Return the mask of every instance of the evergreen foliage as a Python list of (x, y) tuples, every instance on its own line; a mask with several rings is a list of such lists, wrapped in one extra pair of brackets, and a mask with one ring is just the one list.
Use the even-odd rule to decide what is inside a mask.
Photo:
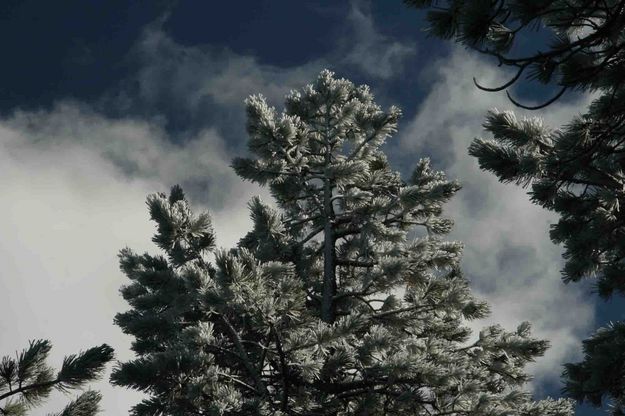
[[(148, 198), (149, 213), (158, 226), (154, 239), (167, 256), (139, 255), (127, 248), (120, 252), (121, 268), (132, 282), (120, 291), (132, 308), (116, 317), (117, 324), (135, 339), (132, 346), (138, 358), (121, 364), (113, 371), (112, 382), (148, 393), (149, 397), (133, 408), (132, 415), (511, 415), (571, 415), (572, 407), (568, 400), (533, 401), (522, 385), (530, 378), (523, 370), (526, 363), (543, 354), (549, 343), (531, 337), (528, 322), (509, 333), (496, 325), (485, 328), (473, 340), (465, 321), (486, 316), (487, 306), (473, 297), (459, 267), (462, 245), (442, 239), (453, 223), (442, 215), (443, 206), (460, 187), (421, 159), (407, 181), (391, 168), (380, 146), (396, 131), (399, 109), (381, 110), (366, 85), (359, 87), (324, 70), (313, 84), (286, 96), (285, 110), (280, 114), (259, 95), (247, 99), (250, 158), (235, 159), (233, 165), (240, 177), (269, 187), (277, 204), (276, 210), (255, 197), (249, 204), (254, 228), (232, 250), (214, 250), (215, 239), (208, 214), (194, 215), (180, 187), (174, 187), (170, 195), (156, 194)], [(214, 252), (214, 266), (207, 259)]]
[[(617, 322), (599, 330), (589, 339), (582, 342), (585, 355), (583, 362), (575, 364), (566, 364), (565, 371), (569, 379), (567, 389), (573, 397), (583, 398), (595, 406), (601, 406), (603, 397), (606, 393), (615, 399), (623, 396), (623, 377), (622, 364), (625, 359), (624, 353), (625, 349), (625, 323)], [(622, 416), (623, 402), (616, 400), (611, 405), (613, 414)]]
[[(482, 169), (492, 171), (503, 181), (531, 185), (531, 199), (536, 203), (559, 214), (560, 220), (551, 227), (550, 237), (554, 242), (563, 244), (565, 264), (562, 274), (565, 282), (578, 281), (587, 277), (595, 277), (597, 293), (606, 299), (615, 293), (625, 294), (625, 217), (619, 203), (625, 194), (624, 157), (624, 117), (609, 114), (612, 110), (623, 111), (624, 98), (622, 90), (613, 104), (611, 98), (603, 96), (594, 102), (588, 113), (574, 119), (570, 124), (559, 130), (549, 129), (537, 118), (519, 120), (510, 112), (490, 112), (484, 125), (492, 135), (493, 139), (476, 139), (470, 146), (469, 152), (477, 158)], [(568, 364), (565, 371), (565, 390), (574, 398), (600, 406), (602, 395), (612, 403), (616, 415), (625, 410), (625, 380), (621, 377), (615, 378), (609, 375), (616, 371), (622, 374), (625, 370), (625, 344), (620, 340), (622, 336), (616, 326), (602, 329), (583, 344), (587, 359), (578, 365)], [(602, 346), (612, 344), (614, 348), (589, 348), (599, 342)], [(598, 379), (611, 380), (610, 384), (598, 383)], [(597, 364), (610, 361), (610, 366)]]
[[(598, 294), (607, 299), (614, 293), (625, 294), (625, 217), (621, 208), (625, 182), (625, 16), (625, 0), (503, 0), (497, 1), (463, 0), (433, 1), (403, 0), (409, 6), (428, 9), (429, 32), (433, 35), (458, 41), (468, 47), (495, 57), (499, 64), (515, 68), (516, 74), (506, 83), (495, 88), (477, 87), (489, 91), (500, 91), (511, 86), (524, 75), (545, 84), (556, 84), (562, 89), (553, 98), (535, 107), (523, 106), (509, 96), (514, 104), (531, 109), (543, 108), (557, 99), (567, 90), (595, 91), (600, 95), (584, 113), (557, 130), (549, 129), (537, 118), (519, 120), (510, 112), (490, 111), (484, 125), (493, 136), (492, 140), (477, 139), (471, 144), (470, 153), (478, 158), (481, 168), (495, 173), (501, 181), (531, 186), (531, 200), (561, 216), (551, 230), (551, 240), (565, 247), (563, 279), (567, 282), (596, 276)], [(603, 399), (612, 404), (615, 415), (625, 413), (625, 377), (614, 377), (615, 371), (625, 375), (625, 350), (619, 325), (600, 329), (591, 339), (584, 342), (585, 360), (578, 364), (566, 364), (564, 375), (566, 392), (576, 399), (600, 406)], [(523, 40), (522, 33), (539, 28), (545, 30), (554, 40), (536, 53), (518, 57), (510, 49)], [(598, 343), (606, 348), (594, 348)]]
[[(29, 347), (13, 358), (5, 355), (0, 362), (0, 415), (11, 416), (24, 416), (31, 407), (41, 404), (49, 395), (52, 390), (56, 389), (64, 392), (84, 386), (87, 382), (97, 379), (104, 369), (106, 364), (113, 359), (113, 349), (106, 344), (91, 348), (83, 352), (65, 357), (60, 370), (55, 374), (52, 368), (46, 362), (52, 346), (50, 342), (46, 340), (31, 341)], [(80, 395), (55, 416), (92, 416), (98, 413), (101, 396), (97, 392), (88, 390)]]
[[(484, 54), (495, 57), (500, 65), (514, 68), (516, 73), (507, 83), (496, 87), (479, 87), (487, 91), (500, 91), (506, 89), (523, 77), (545, 84), (556, 84), (561, 88), (553, 98), (536, 107), (523, 106), (509, 96), (514, 103), (524, 108), (541, 108), (556, 100), (568, 90), (601, 90), (608, 93), (622, 89), (625, 78), (624, 64), (625, 60), (625, 2), (621, 0), (418, 0), (403, 0), (410, 7), (427, 9), (428, 33), (446, 39), (452, 39)], [(523, 34), (543, 28), (551, 40), (536, 52), (525, 55), (513, 51), (513, 46), (523, 42)]]

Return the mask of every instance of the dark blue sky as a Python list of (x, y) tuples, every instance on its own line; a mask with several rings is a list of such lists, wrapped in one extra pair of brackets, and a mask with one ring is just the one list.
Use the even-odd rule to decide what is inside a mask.
[(50, 2), (31, 0), (10, 0), (0, 3), (0, 47), (6, 57), (0, 68), (2, 98), (0, 102), (0, 108), (4, 113), (18, 106), (26, 108), (48, 106), (58, 98), (73, 97), (89, 100), (99, 96), (107, 88), (128, 74), (131, 69), (126, 62), (126, 55), (145, 24), (154, 20), (164, 12), (168, 2), (158, 0), (147, 2), (72, 0), (61, 2)]
[[(234, 52), (257, 57), (260, 63), (284, 67), (302, 64), (332, 49), (336, 38), (345, 34), (344, 20), (350, 3), (330, 0), (296, 2), (288, 0), (234, 0), (217, 4), (213, 2), (157, 0), (138, 2), (119, 0), (71, 0), (60, 2), (48, 2), (37, 0), (6, 0), (0, 4), (0, 48), (6, 58), (0, 68), (1, 90), (0, 111), (5, 113), (16, 108), (35, 108), (48, 106), (62, 98), (75, 98), (81, 100), (94, 100), (117, 86), (121, 80), (132, 76), (137, 69), (130, 52), (147, 24), (161, 18), (166, 18), (163, 28), (176, 43), (187, 46), (208, 44), (222, 46)], [(418, 23), (420, 13), (406, 8), (398, 1), (372, 4), (372, 10), (382, 32), (389, 35), (426, 44), (435, 43), (434, 53), (442, 45), (425, 39)], [(407, 90), (396, 86), (395, 96)]]
[[(18, 109), (29, 111), (48, 111), (60, 102), (76, 101), (112, 118), (135, 117), (158, 121), (169, 134), (170, 140), (182, 142), (193, 133), (211, 126), (224, 137), (226, 147), (242, 148), (243, 115), (241, 106), (223, 105), (222, 98), (207, 94), (199, 98), (191, 112), (177, 93), (164, 84), (179, 78), (174, 71), (196, 60), (210, 66), (242, 57), (255, 60), (254, 65), (274, 72), (307, 66), (319, 60), (356, 82), (370, 84), (384, 105), (398, 103), (409, 117), (413, 117), (429, 92), (430, 79), (440, 61), (451, 54), (451, 44), (427, 38), (422, 31), (422, 15), (414, 10), (405, 8), (400, 0), (363, 2), (367, 19), (361, 24), (373, 23), (378, 37), (371, 42), (399, 43), (402, 66), (393, 76), (376, 75), (375, 68), (359, 68), (343, 58), (360, 41), (358, 30), (346, 20), (353, 8), (349, 1), (233, 0), (227, 2), (154, 0), (146, 1), (98, 0), (68, 0), (56, 2), (37, 0), (4, 0), (0, 5), (0, 48), (3, 58), (0, 68), (0, 113), (7, 118)], [(157, 47), (166, 49), (152, 66), (165, 62), (170, 66), (149, 72), (152, 84), (146, 82), (146, 58), (138, 46), (150, 27), (156, 27), (168, 40)], [(597, 301), (597, 325), (621, 317), (622, 300), (605, 304)], [(520, 91), (522, 97), (531, 98), (548, 96), (548, 90), (525, 85)], [(545, 394), (558, 395), (559, 385), (545, 386)], [(416, 54), (401, 50), (402, 45), (416, 45)], [(465, 73), (459, 68), (458, 77), (482, 76)], [(531, 49), (535, 36), (522, 44)], [(436, 161), (438, 149), (427, 149)], [(167, 49), (168, 41), (175, 46), (175, 53)], [(590, 409), (584, 408), (580, 414), (595, 414)], [(446, 168), (445, 159), (441, 156), (438, 161)], [(401, 164), (401, 154), (394, 157)], [(590, 293), (590, 284), (584, 289)]]

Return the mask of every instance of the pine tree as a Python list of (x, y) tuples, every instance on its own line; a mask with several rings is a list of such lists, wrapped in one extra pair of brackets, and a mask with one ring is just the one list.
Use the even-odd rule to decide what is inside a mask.
[[(435, 1), (403, 0), (409, 6), (428, 9), (429, 32), (438, 37), (455, 40), (470, 48), (494, 57), (500, 65), (514, 68), (516, 73), (508, 82), (495, 88), (478, 87), (487, 91), (502, 91), (525, 77), (542, 83), (559, 85), (560, 91), (551, 99), (535, 107), (523, 106), (509, 96), (513, 103), (524, 108), (539, 109), (552, 103), (568, 90), (595, 91), (601, 94), (584, 113), (557, 130), (547, 128), (540, 118), (518, 120), (512, 112), (490, 111), (484, 126), (493, 135), (492, 139), (477, 139), (471, 145), (469, 153), (478, 158), (481, 168), (495, 173), (501, 181), (531, 186), (531, 200), (561, 216), (551, 230), (551, 240), (564, 246), (565, 267), (562, 273), (565, 282), (591, 277), (597, 278), (597, 293), (606, 300), (616, 293), (625, 294), (625, 217), (621, 209), (625, 179), (625, 1), (569, 0), (507, 0), (497, 1), (463, 0)], [(585, 360), (576, 364), (566, 364), (564, 373), (565, 391), (577, 400), (601, 406), (604, 401), (612, 404), (614, 414), (624, 414), (625, 408), (625, 344), (622, 337), (623, 321), (599, 330), (583, 344)], [(554, 41), (539, 48), (539, 52), (520, 57), (510, 52), (512, 47), (522, 41), (524, 33), (537, 28), (543, 29)]]
[[(274, 209), (255, 197), (249, 204), (254, 228), (231, 250), (214, 250), (215, 240), (208, 214), (194, 215), (180, 187), (174, 187), (170, 195), (156, 194), (148, 198), (150, 213), (158, 228), (154, 240), (167, 256), (138, 255), (126, 248), (120, 253), (121, 267), (132, 282), (121, 290), (132, 309), (115, 317), (118, 325), (135, 339), (133, 346), (137, 359), (120, 364), (112, 376), (113, 383), (147, 392), (150, 397), (133, 408), (132, 415), (571, 415), (573, 405), (567, 400), (532, 401), (522, 387), (530, 378), (523, 370), (526, 363), (543, 354), (549, 343), (531, 337), (528, 322), (509, 333), (497, 325), (485, 328), (473, 340), (465, 321), (486, 316), (488, 307), (473, 297), (459, 267), (462, 244), (441, 239), (451, 229), (452, 221), (442, 216), (443, 206), (460, 187), (432, 168), (427, 159), (419, 161), (407, 181), (391, 168), (380, 146), (396, 131), (399, 109), (381, 110), (366, 86), (357, 86), (324, 70), (313, 84), (286, 96), (285, 110), (280, 115), (259, 95), (246, 100), (251, 158), (236, 158), (232, 165), (241, 177), (269, 187), (278, 206)], [(214, 265), (207, 260), (214, 251)]]
[[(80, 388), (90, 381), (97, 379), (104, 369), (106, 364), (113, 359), (113, 349), (106, 344), (91, 348), (83, 352), (65, 357), (59, 372), (55, 374), (53, 370), (46, 362), (51, 348), (51, 343), (46, 340), (31, 341), (29, 347), (25, 349), (14, 358), (5, 355), (0, 362), (0, 415), (9, 416), (24, 416), (31, 407), (41, 404), (49, 395), (53, 389), (66, 392), (72, 389)], [(101, 396), (98, 392), (89, 390), (84, 392), (66, 406), (61, 412), (49, 415), (64, 416), (92, 416), (98, 413)]]

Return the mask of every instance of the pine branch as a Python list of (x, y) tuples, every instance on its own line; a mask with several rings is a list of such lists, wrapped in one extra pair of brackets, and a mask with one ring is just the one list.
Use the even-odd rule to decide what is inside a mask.
[(11, 389), (6, 393), (0, 395), (0, 400), (3, 400), (13, 395), (18, 394), (23, 394), (29, 391), (34, 390), (43, 389), (57, 385), (63, 382), (59, 378), (46, 382), (30, 384), (31, 385), (22, 386), (21, 384), (15, 389)]
[(269, 395), (267, 388), (260, 377), (250, 360), (245, 348), (239, 335), (236, 330), (229, 321), (223, 314), (218, 314), (228, 330), (231, 340), (237, 349), (249, 376), (254, 380), (257, 388), (261, 395), (265, 396)]

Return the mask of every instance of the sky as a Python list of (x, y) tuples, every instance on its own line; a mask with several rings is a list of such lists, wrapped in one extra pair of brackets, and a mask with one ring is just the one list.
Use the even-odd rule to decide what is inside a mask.
[[(558, 218), (529, 202), (525, 189), (498, 183), (493, 175), (480, 171), (466, 149), (473, 138), (485, 135), (481, 123), (488, 108), (513, 109), (505, 95), (481, 92), (472, 85), (474, 76), (484, 85), (495, 85), (508, 75), (495, 64), (448, 42), (425, 37), (422, 13), (404, 7), (401, 1), (347, 0), (343, 1), (233, 0), (228, 2), (84, 0), (58, 2), (6, 0), (0, 3), (0, 48), (4, 58), (0, 70), (0, 236), (0, 356), (22, 350), (31, 339), (48, 339), (53, 343), (52, 364), (58, 368), (63, 356), (106, 342), (115, 348), (118, 361), (131, 359), (130, 340), (113, 323), (114, 314), (129, 309), (117, 291), (127, 280), (118, 268), (117, 253), (124, 247), (157, 253), (145, 203), (147, 194), (167, 191), (174, 184), (182, 184), (196, 211), (210, 211), (220, 247), (232, 247), (251, 227), (246, 204), (254, 194), (270, 201), (269, 192), (238, 178), (229, 166), (232, 157), (246, 155), (244, 98), (260, 92), (279, 109), (287, 91), (310, 83), (324, 67), (359, 84), (368, 83), (381, 106), (399, 105), (403, 110), (398, 132), (385, 146), (392, 164), (406, 176), (421, 157), (430, 157), (435, 165), (464, 186), (446, 210), (457, 223), (450, 237), (465, 243), (463, 267), (476, 293), (491, 304), (492, 315), (484, 321), (470, 323), (473, 329), (497, 322), (510, 330), (526, 319), (533, 324), (534, 335), (552, 342), (547, 354), (528, 368), (535, 380), (527, 387), (538, 398), (560, 396), (562, 363), (581, 359), (580, 342), (599, 326), (621, 317), (622, 301), (600, 302), (589, 283), (563, 285), (560, 276), (562, 249), (549, 241), (547, 228)], [(123, 415), (142, 398), (138, 393), (107, 385), (108, 371), (103, 380), (90, 386), (103, 392), (102, 415)], [(592, 96), (566, 96), (543, 112), (547, 123), (556, 128), (584, 109)], [(58, 410), (73, 396), (54, 395), (41, 407), (30, 413), (35, 416)], [(542, 88), (522, 86), (515, 92), (529, 103), (538, 102), (550, 92)], [(577, 412), (582, 415), (602, 414), (585, 406)], [(516, 110), (519, 116), (537, 116)]]

